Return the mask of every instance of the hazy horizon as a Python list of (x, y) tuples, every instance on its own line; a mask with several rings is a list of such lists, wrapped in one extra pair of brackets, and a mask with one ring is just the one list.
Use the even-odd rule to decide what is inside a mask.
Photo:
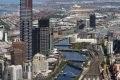
[[(0, 0), (0, 4), (19, 4), (19, 1), (21, 0)], [(68, 0), (69, 1), (76, 1), (74, 2), (79, 1), (89, 1), (102, 2), (108, 2), (106, 1), (115, 2), (120, 2), (120, 0), (113, 0), (115, 1), (111, 0)], [(33, 0), (34, 3), (44, 2), (49, 1), (65, 1), (63, 0)], [(68, 1), (66, 0), (64, 0), (66, 1)]]
[[(21, 0), (0, 0), (0, 4), (19, 4), (19, 1)], [(42, 2), (43, 0), (33, 0), (33, 2), (36, 2), (34, 3), (38, 2)], [(45, 1), (47, 0), (44, 0)]]

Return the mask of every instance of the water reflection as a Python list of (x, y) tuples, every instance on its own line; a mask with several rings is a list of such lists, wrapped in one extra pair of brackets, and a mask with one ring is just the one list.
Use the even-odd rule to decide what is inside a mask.
[[(80, 67), (83, 66), (84, 61), (86, 61), (88, 57), (87, 55), (84, 55), (77, 51), (64, 51), (62, 52), (68, 61), (69, 60), (81, 61), (79, 62), (75, 63), (77, 62), (72, 62), (73, 66), (77, 66), (76, 65)], [(65, 73), (65, 74), (62, 74), (59, 75), (57, 80), (74, 80), (75, 77), (79, 75), (80, 75), (82, 69), (78, 69), (67, 64), (63, 69), (64, 70), (60, 73)], [(69, 49), (70, 45), (69, 43), (69, 39), (67, 38), (61, 40), (60, 41), (55, 43), (56, 47), (61, 50), (61, 49), (65, 50), (63, 49)], [(66, 76), (66, 73), (68, 73), (67, 74)]]
[(65, 51), (63, 52), (65, 57), (69, 60), (84, 61), (86, 60), (86, 56), (83, 56), (80, 52), (74, 51)]
[[(72, 67), (71, 67), (67, 65), (67, 66), (64, 67), (63, 72), (64, 73), (69, 73), (67, 74), (72, 73), (74, 75), (78, 76), (79, 75), (81, 71)], [(58, 80), (74, 80), (74, 77), (70, 76), (66, 76), (62, 74), (60, 74), (58, 78)]]

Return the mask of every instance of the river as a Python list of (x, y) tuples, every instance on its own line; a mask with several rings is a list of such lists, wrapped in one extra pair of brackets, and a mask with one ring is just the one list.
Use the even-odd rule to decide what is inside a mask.
[[(72, 77), (72, 75), (77, 76), (79, 76), (82, 70), (83, 69), (79, 69), (69, 66), (71, 65), (66, 65), (61, 72), (62, 73), (67, 73), (71, 75), (66, 76), (62, 74), (59, 74), (58, 78), (56, 79), (59, 80), (74, 80), (75, 77)], [(80, 66), (84, 65), (83, 64), (87, 59), (88, 58), (87, 55), (84, 55), (79, 52), (75, 51), (62, 51), (62, 52), (68, 61), (69, 60), (74, 60), (80, 61), (82, 62), (76, 63)], [(69, 49), (70, 45), (69, 43), (69, 39), (67, 38), (65, 38), (61, 40), (60, 41), (55, 43), (55, 45), (58, 45), (56, 47), (59, 49)]]

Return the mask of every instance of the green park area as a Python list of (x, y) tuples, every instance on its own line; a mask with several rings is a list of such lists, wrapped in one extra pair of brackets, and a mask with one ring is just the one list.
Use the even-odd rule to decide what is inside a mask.
[(48, 80), (53, 80), (51, 79), (57, 77), (64, 67), (66, 65), (67, 61), (63, 59), (62, 59), (59, 65), (57, 66), (56, 67), (54, 71), (51, 75), (49, 78), (48, 76)]

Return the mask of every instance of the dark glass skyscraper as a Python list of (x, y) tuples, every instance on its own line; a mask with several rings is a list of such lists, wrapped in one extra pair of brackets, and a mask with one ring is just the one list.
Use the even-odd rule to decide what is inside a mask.
[(20, 0), (20, 38), (21, 40), (26, 42), (27, 47), (26, 51), (27, 55), (27, 59), (30, 60), (32, 57), (32, 0)]
[(32, 57), (33, 56), (38, 53), (40, 52), (40, 28), (34, 28), (32, 31), (32, 40), (33, 38), (32, 43), (35, 43), (33, 44), (32, 45), (32, 49), (33, 53)]
[(39, 53), (45, 54), (43, 55), (48, 55), (50, 52), (50, 48), (51, 48), (50, 44), (51, 40), (51, 36), (49, 35), (51, 35), (50, 31), (51, 33), (49, 25), (49, 19), (45, 18), (41, 18), (43, 19), (39, 19), (38, 22), (38, 27), (34, 28), (32, 31), (32, 40), (33, 38), (32, 42), (33, 44), (32, 45), (33, 49), (32, 47), (33, 55), (33, 57), (36, 53), (40, 52)]
[(96, 28), (96, 15), (94, 14), (90, 14), (90, 27), (92, 28)]
[(50, 38), (50, 30), (49, 23), (49, 19), (45, 18), (41, 19), (40, 19), (38, 23), (39, 27), (40, 34), (39, 32), (40, 37), (39, 38), (40, 40), (39, 45), (40, 43), (39, 49), (40, 47), (40, 52), (43, 54), (48, 55), (50, 52), (50, 41), (51, 43)]

